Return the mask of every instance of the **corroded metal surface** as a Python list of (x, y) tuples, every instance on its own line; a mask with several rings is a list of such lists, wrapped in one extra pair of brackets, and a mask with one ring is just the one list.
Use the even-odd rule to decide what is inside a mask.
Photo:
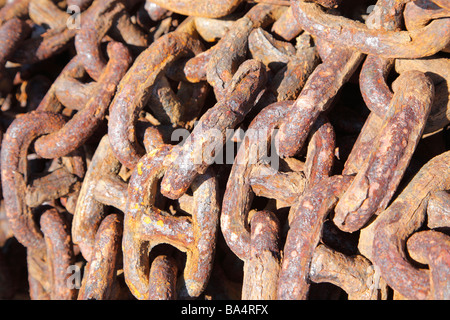
[(49, 300), (177, 300), (229, 299), (260, 300), (347, 299), (351, 300), (450, 299), (449, 183), (450, 83), (450, 7), (447, 0), (388, 0), (368, 1), (319, 0), (194, 0), (66, 0), (0, 0), (0, 299)]
[[(172, 33), (160, 38), (155, 42), (139, 56), (122, 79), (119, 84), (117, 92), (110, 106), (110, 113), (111, 121), (108, 130), (114, 152), (121, 162), (129, 168), (133, 168), (144, 152), (134, 136), (134, 123), (137, 119), (140, 110), (144, 104), (143, 100), (148, 94), (147, 92), (153, 84), (157, 77), (172, 61), (190, 54), (194, 55), (201, 52), (201, 45), (199, 41), (193, 38), (187, 33), (180, 32), (178, 33)], [(135, 83), (141, 84), (137, 87)]]
[(388, 285), (409, 299), (422, 299), (433, 298), (436, 293), (432, 292), (430, 285), (430, 277), (426, 272), (415, 267), (408, 260), (401, 242), (405, 240), (419, 228), (425, 219), (427, 199), (432, 192), (449, 188), (449, 162), (450, 151), (432, 159), (422, 168), (394, 202), (384, 211), (380, 215), (375, 224), (373, 244), (373, 263), (379, 267)]
[(210, 275), (215, 248), (215, 239), (217, 232), (219, 209), (217, 199), (217, 189), (216, 180), (210, 171), (200, 176), (194, 181), (193, 206), (192, 218), (185, 216), (173, 216), (157, 208), (154, 202), (156, 196), (150, 193), (155, 192), (156, 183), (166, 170), (164, 163), (165, 158), (170, 157), (171, 147), (167, 145), (162, 145), (140, 159), (137, 165), (137, 170), (133, 171), (128, 188), (128, 200), (125, 215), (123, 248), (124, 246), (124, 267), (125, 279), (133, 294), (139, 299), (148, 299), (149, 267), (148, 257), (144, 252), (149, 251), (159, 243), (168, 243), (187, 253), (187, 259), (183, 277), (188, 294), (194, 297), (198, 296), (204, 289)]

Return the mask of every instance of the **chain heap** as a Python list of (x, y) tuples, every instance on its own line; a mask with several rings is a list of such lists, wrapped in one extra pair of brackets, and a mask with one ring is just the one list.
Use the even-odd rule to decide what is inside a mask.
[(0, 0), (1, 197), (0, 236), (0, 298), (81, 299), (450, 299), (450, 127), (450, 3), (446, 0), (294, 0), (290, 1), (198, 0)]

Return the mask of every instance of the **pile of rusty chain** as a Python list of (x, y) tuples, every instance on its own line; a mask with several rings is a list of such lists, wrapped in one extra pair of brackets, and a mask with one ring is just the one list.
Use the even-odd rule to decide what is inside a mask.
[(0, 299), (235, 299), (450, 299), (450, 74), (450, 3), (446, 0), (264, 0), (256, 1), (234, 0), (0, 0), (0, 121), (1, 131)]

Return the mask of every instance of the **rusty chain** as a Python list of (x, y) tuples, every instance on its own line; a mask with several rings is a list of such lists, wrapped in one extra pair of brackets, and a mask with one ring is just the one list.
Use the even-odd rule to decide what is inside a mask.
[(223, 0), (219, 1), (153, 0), (16, 0), (0, 2), (0, 159), (1, 175), (0, 238), (0, 299), (117, 300), (231, 299), (262, 300), (347, 299), (351, 300), (450, 299), (450, 150), (450, 7), (446, 0), (291, 0)]

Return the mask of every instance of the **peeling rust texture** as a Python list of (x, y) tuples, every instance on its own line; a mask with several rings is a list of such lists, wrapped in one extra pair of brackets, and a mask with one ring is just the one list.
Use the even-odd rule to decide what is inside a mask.
[(7, 75), (5, 69), (5, 64), (14, 53), (31, 31), (28, 24), (16, 18), (7, 21), (0, 26), (0, 91), (7, 91), (12, 84), (8, 82)]
[[(292, 102), (280, 102), (267, 107), (254, 119), (249, 127), (256, 130), (250, 132), (245, 136), (236, 156), (231, 172), (229, 176), (223, 199), (221, 217), (221, 229), (228, 246), (241, 260), (246, 260), (250, 258), (249, 256), (251, 244), (251, 234), (247, 225), (247, 218), (254, 195), (250, 183), (250, 179), (247, 179), (250, 175), (254, 166), (265, 156), (268, 141), (270, 141), (272, 132), (288, 112)], [(257, 156), (251, 154), (250, 146), (256, 145), (255, 149), (259, 151)], [(257, 129), (261, 129), (261, 132), (256, 131)], [(261, 149), (258, 145), (264, 146)], [(250, 135), (254, 131), (254, 135)], [(253, 155), (253, 159), (249, 158)]]
[(303, 192), (306, 188), (308, 183), (307, 177), (303, 171), (279, 172), (267, 165), (261, 164), (255, 166), (251, 169), (250, 176), (248, 177), (251, 188), (255, 195), (279, 201), (285, 206), (291, 206), (297, 199), (299, 194)]
[(366, 1), (319, 0), (65, 0), (0, 0), (0, 298), (43, 300), (216, 300), (220, 299), (263, 300), (347, 299), (352, 300), (450, 300), (450, 154), (449, 148), (450, 100), (450, 0), (388, 0)]
[(15, 120), (8, 128), (3, 138), (1, 151), (2, 187), (6, 210), (10, 226), (18, 240), (26, 247), (44, 249), (45, 244), (39, 226), (35, 223), (31, 209), (24, 203), (27, 181), (27, 166), (26, 157), (28, 149), (33, 141), (39, 136), (53, 132), (60, 129), (65, 123), (63, 117), (58, 114), (30, 112)]
[(310, 188), (330, 175), (333, 167), (334, 159), (335, 141), (336, 139), (334, 129), (333, 127), (325, 116), (320, 116), (313, 126), (306, 156), (305, 169), (305, 173), (308, 183), (308, 188)]
[(219, 18), (227, 15), (231, 13), (240, 5), (243, 0), (219, 0), (215, 1), (203, 0), (152, 0), (152, 2), (166, 9), (183, 15), (192, 16), (206, 17), (213, 18)]
[(173, 147), (168, 145), (162, 145), (139, 160), (129, 182), (127, 209), (125, 213), (124, 234), (123, 239), (124, 269), (125, 279), (133, 295), (139, 299), (148, 299), (149, 277), (149, 259), (148, 254), (155, 245), (162, 243), (168, 243), (186, 253), (187, 257), (185, 269), (183, 275), (184, 286), (189, 296), (196, 297), (202, 293), (206, 286), (211, 272), (215, 248), (219, 216), (219, 207), (217, 195), (217, 182), (212, 172), (208, 171), (204, 174), (197, 177), (192, 186), (194, 200), (192, 216), (173, 216), (168, 213), (157, 208), (154, 203), (157, 182), (165, 172), (164, 159), (169, 156)]
[(277, 296), (278, 299), (291, 300), (307, 299), (310, 285), (310, 280), (309, 276), (311, 261), (314, 251), (320, 239), (323, 221), (353, 180), (352, 176), (333, 176), (321, 181), (303, 194), (295, 205), (291, 207), (290, 214), (290, 229), (284, 247), (284, 256), (280, 273)]
[(337, 226), (346, 232), (353, 232), (363, 227), (376, 211), (385, 209), (398, 186), (408, 165), (421, 136), (431, 107), (434, 95), (434, 87), (430, 79), (420, 72), (416, 71), (412, 71), (401, 74), (397, 81), (397, 90), (391, 101), (389, 110), (384, 119), (383, 124), (370, 152), (352, 184), (342, 197), (336, 207), (334, 221)]
[(207, 70), (206, 77), (208, 82), (213, 88), (218, 101), (223, 99), (228, 86), (234, 74), (246, 57), (248, 48), (248, 38), (254, 27), (252, 21), (246, 15), (244, 17), (235, 22), (232, 29), (216, 44), (207, 65)]
[(165, 255), (160, 255), (154, 259), (151, 265), (150, 271), (149, 294), (149, 300), (176, 300), (177, 296), (176, 294), (177, 274), (178, 270), (175, 259)]
[(435, 86), (435, 98), (423, 133), (431, 133), (447, 126), (450, 122), (450, 102), (448, 98), (449, 92), (448, 84), (450, 81), (450, 59), (438, 54), (430, 57), (418, 59), (395, 59), (395, 69), (397, 73), (401, 73), (412, 70), (415, 70), (423, 72), (432, 79)]
[(224, 237), (231, 250), (242, 260), (249, 260), (248, 256), (250, 244), (250, 235), (247, 224), (247, 218), (255, 192), (259, 196), (277, 199), (289, 206), (294, 204), (296, 200), (303, 192), (329, 175), (333, 164), (334, 150), (334, 131), (329, 123), (322, 118), (318, 122), (313, 131), (308, 147), (307, 157), (303, 172), (296, 171), (288, 172), (280, 172), (263, 163), (268, 151), (267, 146), (273, 137), (273, 131), (283, 120), (289, 112), (289, 109), (292, 105), (292, 101), (276, 102), (262, 110), (254, 119), (249, 127), (250, 131), (246, 135), (235, 159), (227, 184), (222, 205), (221, 226)]
[(100, 46), (102, 41), (107, 35), (111, 35), (113, 39), (120, 39), (135, 56), (141, 53), (149, 44), (148, 36), (141, 29), (131, 22), (124, 3), (117, 0), (103, 0), (96, 1), (81, 15), (81, 27), (76, 34), (74, 43), (78, 54), (81, 58), (88, 74), (97, 82), (106, 66), (106, 61), (102, 54)]
[(276, 39), (268, 32), (261, 28), (255, 28), (250, 34), (248, 38), (248, 44), (249, 50), (253, 58), (262, 62), (271, 70), (277, 71), (288, 63), (296, 54), (296, 48), (289, 42), (281, 41)]
[(365, 122), (356, 141), (355, 142), (344, 166), (343, 175), (350, 175), (355, 174), (360, 171), (361, 168), (366, 161), (367, 156), (371, 151), (373, 146), (373, 142), (376, 138), (380, 132), (380, 128), (383, 124), (383, 118), (378, 117), (375, 113), (371, 112)]
[(386, 79), (394, 65), (394, 59), (384, 59), (371, 55), (366, 58), (360, 74), (360, 87), (362, 96), (368, 108), (377, 115), (382, 118), (387, 113), (390, 102), (393, 96), (392, 92), (386, 83)]
[(118, 15), (124, 11), (124, 6), (115, 1), (102, 1), (106, 2), (103, 7), (98, 6), (90, 8), (93, 19), (88, 21), (83, 21), (82, 26), (75, 36), (75, 48), (84, 66), (86, 71), (93, 80), (98, 81), (106, 66), (106, 62), (100, 48), (101, 41), (116, 20)]
[(418, 262), (429, 265), (430, 270), (421, 270), (430, 277), (431, 299), (440, 300), (450, 300), (450, 289), (448, 285), (450, 278), (450, 237), (443, 233), (438, 232), (436, 231), (428, 230), (415, 233), (407, 240), (407, 249), (411, 257)]
[(74, 261), (74, 256), (70, 233), (70, 229), (60, 213), (58, 213), (56, 209), (53, 208), (46, 211), (40, 218), (40, 222), (45, 241), (47, 252), (46, 258), (48, 266), (48, 272), (50, 276), (51, 286), (50, 298), (53, 300), (71, 300), (75, 299), (77, 293), (75, 288), (70, 288), (67, 284), (67, 280), (70, 275), (67, 271), (69, 267), (73, 265)]
[(184, 67), (184, 72), (188, 81), (195, 83), (202, 81), (207, 81), (207, 66), (212, 55), (215, 47), (214, 46), (209, 49), (205, 51), (200, 53), (194, 57), (187, 61)]
[(432, 192), (450, 189), (450, 168), (448, 164), (450, 160), (450, 152), (448, 151), (435, 157), (425, 164), (409, 183), (402, 192), (388, 208), (379, 215), (375, 222), (373, 244), (373, 262), (380, 270), (382, 276), (388, 284), (392, 288), (408, 299), (417, 299), (421, 300), (430, 298), (432, 293), (428, 274), (412, 265), (409, 261), (402, 245), (412, 234), (420, 228), (425, 220), (427, 203)]
[(277, 283), (280, 266), (281, 257), (279, 240), (280, 224), (275, 215), (269, 211), (259, 211), (253, 215), (250, 222), (251, 228), (251, 245), (249, 257), (244, 264), (244, 274), (242, 296), (243, 300), (276, 300)]
[(44, 175), (32, 178), (27, 188), (25, 196), (25, 202), (28, 207), (36, 207), (44, 203), (44, 202), (58, 199), (62, 197), (78, 191), (80, 186), (79, 180), (77, 176), (71, 173), (66, 168), (62, 167)]
[(280, 18), (275, 21), (272, 27), (271, 31), (281, 37), (287, 41), (291, 41), (300, 34), (303, 30), (300, 25), (297, 21), (293, 14), (292, 7), (289, 7), (281, 16)]
[(177, 199), (186, 192), (193, 180), (207, 169), (211, 163), (207, 161), (213, 157), (215, 150), (224, 145), (226, 137), (226, 129), (234, 129), (244, 118), (254, 105), (255, 101), (266, 83), (267, 77), (264, 65), (255, 60), (246, 60), (239, 68), (234, 76), (227, 90), (225, 97), (208, 110), (203, 115), (189, 137), (176, 153), (177, 154), (172, 163), (168, 168), (161, 183), (161, 191), (164, 196), (173, 199)]
[[(135, 166), (144, 153), (142, 146), (136, 141), (135, 132), (135, 123), (139, 113), (144, 106), (149, 96), (151, 87), (155, 82), (156, 78), (162, 73), (169, 64), (180, 58), (191, 55), (193, 56), (203, 51), (201, 43), (190, 36), (189, 34), (181, 32), (172, 32), (160, 38), (138, 56), (133, 64), (120, 82), (115, 96), (110, 107), (110, 118), (108, 128), (108, 133), (112, 142), (111, 145), (115, 154), (122, 164), (131, 169)], [(139, 86), (135, 85), (139, 82)]]
[(113, 298), (114, 285), (117, 285), (117, 275), (118, 267), (121, 256), (121, 246), (123, 223), (123, 217), (118, 214), (110, 214), (103, 219), (99, 227), (95, 237), (95, 242), (93, 250), (93, 257), (88, 263), (85, 269), (87, 273), (82, 287), (78, 295), (78, 300), (105, 300)]
[(340, 16), (336, 16), (325, 13), (317, 4), (309, 3), (300, 0), (292, 1), (292, 7), (297, 20), (304, 30), (316, 36), (344, 47), (351, 48), (367, 54), (372, 54), (387, 58), (418, 58), (433, 55), (449, 45), (450, 39), (450, 18), (436, 19), (426, 26), (420, 29), (411, 31), (382, 31), (369, 29), (362, 23)]
[(62, 129), (55, 133), (49, 134), (38, 139), (35, 144), (36, 152), (44, 158), (53, 158), (63, 156), (81, 147), (94, 132), (103, 120), (111, 100), (114, 95), (117, 85), (125, 73), (128, 67), (131, 62), (131, 58), (128, 50), (123, 44), (116, 42), (110, 42), (108, 45), (108, 52), (110, 59), (99, 80), (97, 89), (92, 98), (88, 100), (87, 105), (72, 118), (67, 123)]
[[(317, 283), (331, 283), (343, 289), (348, 295), (348, 300), (378, 300), (380, 295), (384, 301), (387, 297), (387, 286), (381, 279), (376, 279), (377, 276), (370, 260), (361, 255), (347, 256), (320, 243), (314, 251), (311, 261), (310, 272), (309, 276), (311, 281)], [(375, 286), (377, 280), (379, 280), (379, 288)], [(373, 288), (370, 284), (374, 284)]]
[(311, 74), (320, 62), (317, 48), (313, 47), (301, 50), (297, 50), (297, 55), (287, 62), (286, 66), (284, 67), (276, 73), (272, 81), (269, 85), (269, 89), (276, 95), (277, 101), (296, 100)]
[(152, 87), (150, 98), (147, 104), (149, 109), (162, 125), (170, 125), (176, 127), (190, 127), (190, 124), (197, 119), (207, 96), (210, 91), (209, 86), (205, 80), (197, 83), (191, 83), (184, 81), (179, 83), (176, 94), (171, 86), (168, 77), (161, 75)]
[(108, 206), (111, 206), (116, 208), (123, 212), (124, 212), (126, 208), (127, 190), (127, 183), (123, 181), (120, 177), (112, 174), (103, 174), (97, 182), (93, 191), (94, 196), (95, 200)]
[(294, 156), (300, 149), (304, 143), (310, 131), (312, 126), (317, 119), (320, 113), (328, 109), (336, 95), (342, 86), (356, 70), (363, 58), (363, 55), (348, 49), (335, 48), (322, 64), (316, 67), (308, 79), (285, 120), (280, 127), (280, 143), (279, 150), (280, 156), (285, 157)]
[(97, 187), (97, 183), (105, 176), (114, 176), (118, 174), (121, 164), (115, 156), (111, 149), (108, 136), (104, 136), (100, 142), (92, 159), (89, 167), (84, 178), (78, 198), (75, 212), (72, 223), (72, 232), (73, 242), (79, 246), (84, 258), (89, 261), (93, 258), (95, 242), (95, 237), (99, 227), (106, 213), (106, 205), (96, 200), (94, 191)]
[[(39, 36), (26, 39), (22, 45), (16, 50), (11, 58), (11, 61), (24, 64), (33, 64), (45, 60), (58, 54), (69, 48), (78, 31), (83, 34), (88, 33), (91, 29), (85, 26), (85, 23), (91, 21), (102, 21), (101, 25), (107, 25), (111, 22), (114, 22), (110, 32), (117, 38), (123, 39), (126, 45), (130, 45), (132, 51), (136, 54), (148, 46), (148, 40), (146, 35), (133, 24), (131, 23), (130, 18), (124, 10), (124, 4), (116, 0), (105, 0), (101, 1), (96, 1), (87, 9), (82, 12), (79, 18), (82, 24), (80, 31), (73, 27), (68, 27), (68, 20), (64, 19), (58, 23), (61, 25), (48, 30)], [(113, 20), (102, 19), (99, 13), (104, 8), (107, 12), (110, 8), (123, 10), (118, 15), (117, 19)], [(53, 16), (44, 17), (39, 12), (39, 18), (44, 20), (53, 19)], [(57, 15), (62, 16), (68, 14), (58, 8)], [(43, 1), (46, 6), (53, 5), (50, 1)], [(89, 52), (95, 52), (95, 47), (91, 47)]]
[(256, 28), (266, 26), (275, 20), (282, 13), (282, 9), (278, 6), (262, 4), (258, 4), (248, 11), (245, 16), (236, 21), (227, 33), (215, 46), (207, 65), (207, 81), (213, 88), (218, 101), (222, 100), (226, 94), (231, 81), (236, 71), (244, 61), (246, 57), (248, 49), (248, 38), (251, 32)]
[[(274, 129), (278, 126), (288, 113), (293, 102), (287, 101), (273, 104), (267, 107), (256, 116), (248, 128), (250, 133), (252, 129), (261, 130), (253, 136), (247, 133), (239, 150), (229, 177), (222, 206), (221, 225), (223, 235), (229, 247), (240, 259), (244, 260), (244, 286), (242, 295), (243, 299), (275, 299), (277, 295), (276, 279), (280, 268), (277, 221), (270, 212), (264, 211), (256, 213), (250, 221), (251, 231), (248, 230), (247, 221), (248, 212), (251, 207), (253, 196), (252, 184), (255, 180), (255, 169), (259, 168), (260, 162), (266, 155), (267, 144)], [(314, 184), (321, 182), (330, 172), (333, 161), (334, 139), (334, 132), (328, 122), (321, 122), (315, 129), (308, 148), (305, 174), (303, 179), (308, 188), (314, 188)], [(274, 182), (279, 180), (278, 191), (266, 196), (271, 198), (276, 197), (286, 201), (282, 194), (279, 198), (277, 192), (289, 194), (286, 177), (280, 179), (268, 181)], [(252, 151), (256, 147), (259, 152), (257, 158), (251, 159)], [(301, 194), (303, 189), (293, 191), (297, 197)], [(258, 233), (264, 234), (267, 239), (257, 237)], [(282, 174), (272, 172), (272, 177), (278, 175)]]

